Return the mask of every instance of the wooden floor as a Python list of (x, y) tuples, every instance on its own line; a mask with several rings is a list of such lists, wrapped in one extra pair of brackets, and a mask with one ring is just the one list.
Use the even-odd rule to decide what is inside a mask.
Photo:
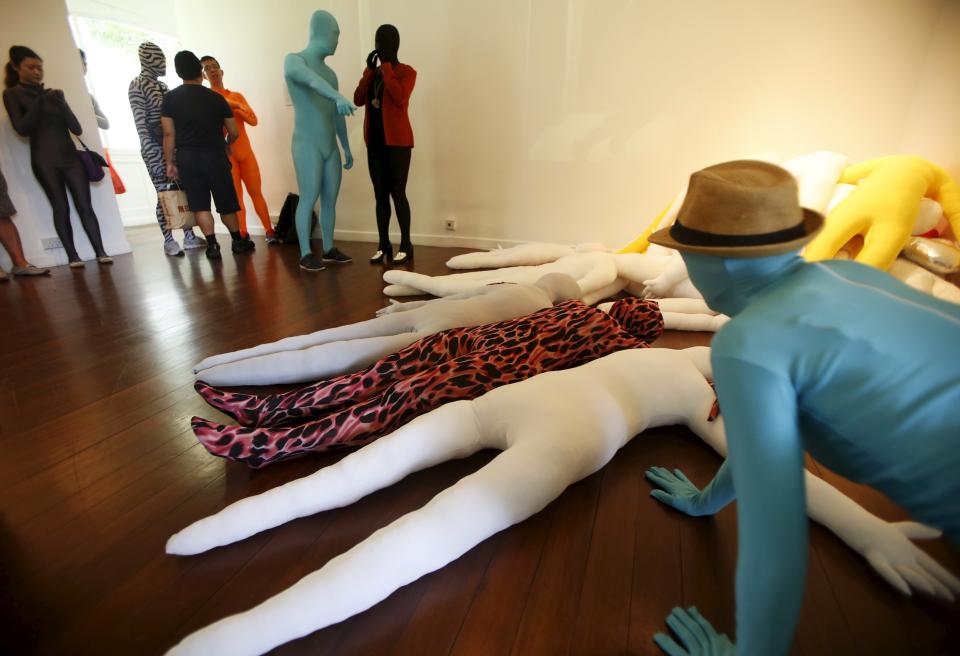
[[(335, 461), (335, 456), (302, 458), (256, 472), (208, 455), (189, 431), (191, 415), (219, 416), (193, 392), (191, 365), (206, 355), (370, 317), (384, 302), (379, 268), (366, 264), (371, 244), (339, 244), (358, 262), (312, 275), (299, 272), (295, 248), (259, 245), (255, 255), (209, 263), (196, 251), (181, 259), (163, 257), (155, 228), (130, 233), (136, 248), (110, 268), (56, 269), (50, 279), (19, 280), (0, 286), (0, 442), (4, 448), (0, 466), (0, 633), (5, 653), (84, 654), (160, 654), (195, 628), (263, 601), (491, 459), (491, 452), (427, 470), (350, 507), (306, 518), (211, 553), (182, 559), (164, 555), (164, 541), (174, 532), (240, 498), (268, 489)], [(736, 559), (735, 512), (731, 507), (712, 519), (686, 519), (651, 500), (642, 473), (650, 465), (681, 466), (696, 482), (706, 483), (721, 460), (683, 428), (653, 430), (631, 442), (604, 470), (575, 485), (540, 514), (484, 542), (447, 567), (404, 588), (365, 613), (277, 649), (280, 654), (657, 654), (651, 638), (673, 606), (695, 604), (724, 631), (733, 632), (732, 585)], [(900, 597), (832, 535), (814, 526), (804, 609), (793, 652), (800, 654), (960, 654), (960, 606)], [(904, 514), (874, 492), (839, 481), (839, 485), (875, 513), (894, 519)], [(415, 270), (438, 274), (454, 249), (418, 248)], [(959, 556), (941, 541), (924, 546), (954, 572), (960, 572)], [(661, 340), (665, 346), (705, 342), (703, 336), (672, 334)]]

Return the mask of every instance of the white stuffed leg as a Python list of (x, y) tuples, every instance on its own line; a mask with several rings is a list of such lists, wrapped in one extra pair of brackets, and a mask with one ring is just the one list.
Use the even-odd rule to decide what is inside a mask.
[(303, 335), (293, 336), (269, 343), (262, 344), (254, 347), (208, 357), (193, 367), (195, 374), (215, 366), (281, 352), (293, 352), (319, 345), (328, 344), (354, 339), (395, 335), (413, 331), (415, 319), (408, 316), (380, 317), (352, 324), (330, 328)]
[(491, 250), (464, 254), (453, 257), (446, 262), (446, 266), (452, 269), (461, 270), (510, 267), (520, 265), (537, 265), (555, 261), (560, 258), (575, 252), (573, 247), (556, 244), (544, 243), (529, 243), (506, 248), (499, 248)]
[(294, 519), (350, 504), (373, 492), (393, 484), (414, 472), (451, 460), (465, 457), (485, 447), (478, 432), (474, 407), (470, 401), (460, 401), (445, 405), (416, 419), (393, 433), (365, 446), (336, 463), (313, 474), (232, 504), (216, 514), (193, 523), (171, 537), (166, 544), (167, 554), (192, 555), (241, 540)]
[(213, 366), (198, 373), (196, 378), (214, 386), (263, 385), (311, 382), (360, 370), (423, 337), (421, 333), (405, 332), (398, 335), (355, 339), (318, 345), (298, 350), (273, 353)]
[(376, 604), (401, 587), (447, 564), (490, 536), (538, 512), (563, 491), (576, 475), (576, 464), (561, 453), (553, 454), (531, 442), (508, 449), (480, 470), (442, 492), (422, 508), (405, 515), (277, 595), (250, 610), (219, 621), (188, 636), (168, 653), (176, 656), (222, 654), (233, 656), (260, 654), (293, 639), (341, 621)]
[(389, 285), (383, 292), (388, 295), (394, 295), (394, 287), (418, 289), (422, 293), (445, 297), (466, 292), (477, 287), (497, 282), (510, 282), (524, 284), (532, 284), (548, 273), (559, 273), (568, 275), (577, 281), (584, 293), (592, 292), (613, 282), (617, 276), (613, 254), (602, 252), (573, 253), (552, 263), (535, 266), (522, 266), (493, 270), (477, 271), (439, 276), (432, 276), (396, 269), (385, 272), (383, 278)]

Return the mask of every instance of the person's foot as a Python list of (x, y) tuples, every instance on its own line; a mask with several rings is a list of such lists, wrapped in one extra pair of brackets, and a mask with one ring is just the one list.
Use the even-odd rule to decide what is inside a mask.
[(176, 241), (172, 239), (164, 242), (164, 251), (167, 256), (172, 256), (177, 257), (185, 255), (184, 251)]
[(266, 243), (269, 245), (274, 245), (282, 243), (276, 233), (272, 231), (266, 234)]
[(69, 262), (69, 267), (72, 268), (78, 269), (79, 268), (84, 268), (85, 264), (84, 261), (80, 260), (73, 260)]
[(409, 249), (401, 248), (392, 259), (391, 262), (394, 264), (403, 264), (413, 260), (413, 253), (412, 248)]
[(218, 260), (222, 258), (220, 246), (217, 242), (211, 242), (207, 244), (206, 249), (205, 255), (208, 260)]
[(50, 269), (46, 268), (40, 268), (28, 263), (25, 267), (15, 267), (11, 270), (12, 276), (41, 276), (50, 274)]
[(196, 249), (205, 248), (207, 244), (205, 239), (196, 235), (191, 231), (189, 231), (184, 233), (183, 249)]
[(255, 250), (255, 245), (248, 237), (237, 241), (232, 242), (231, 247), (232, 252), (236, 254), (240, 254), (252, 252)]
[(391, 259), (392, 255), (391, 250), (381, 250), (376, 251), (369, 259), (370, 264), (380, 264)]
[(9, 281), (10, 277), (3, 269), (0, 269), (0, 282), (5, 282)]
[(309, 253), (302, 257), (299, 263), (300, 268), (303, 270), (313, 272), (317, 272), (325, 270), (325, 268), (322, 263), (322, 260), (312, 253)]
[(100, 264), (113, 264), (114, 261), (113, 258), (107, 255), (97, 256), (97, 262)]
[(335, 247), (323, 253), (322, 261), (341, 264), (350, 263), (354, 260)]

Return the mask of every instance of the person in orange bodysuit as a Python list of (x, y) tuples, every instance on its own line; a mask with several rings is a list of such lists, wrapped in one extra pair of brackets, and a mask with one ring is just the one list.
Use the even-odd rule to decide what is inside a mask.
[(229, 158), (234, 185), (240, 208), (238, 215), (240, 230), (244, 238), (248, 237), (245, 208), (243, 200), (243, 185), (253, 201), (254, 208), (266, 232), (267, 243), (274, 244), (279, 242), (272, 227), (266, 202), (263, 197), (261, 189), (261, 178), (258, 163), (245, 130), (245, 123), (256, 127), (258, 119), (242, 94), (226, 89), (223, 84), (223, 72), (215, 58), (208, 55), (201, 58), (204, 77), (209, 81), (211, 88), (225, 98), (233, 111), (240, 134), (239, 138), (231, 145)]

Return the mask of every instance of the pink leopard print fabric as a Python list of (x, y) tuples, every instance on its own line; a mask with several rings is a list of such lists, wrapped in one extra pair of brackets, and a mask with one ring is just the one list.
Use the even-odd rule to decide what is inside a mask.
[(524, 317), (471, 328), (451, 329), (426, 337), (360, 371), (284, 393), (261, 396), (225, 392), (199, 382), (195, 387), (208, 403), (235, 419), (240, 426), (228, 426), (196, 417), (192, 420), (193, 431), (211, 454), (244, 462), (254, 468), (313, 451), (322, 451), (360, 446), (391, 432), (420, 415), (452, 401), (477, 398), (493, 388), (526, 379), (543, 372), (575, 367), (619, 350), (648, 347), (663, 331), (663, 320), (656, 302), (630, 298), (616, 302), (608, 314), (577, 301), (568, 301)]

